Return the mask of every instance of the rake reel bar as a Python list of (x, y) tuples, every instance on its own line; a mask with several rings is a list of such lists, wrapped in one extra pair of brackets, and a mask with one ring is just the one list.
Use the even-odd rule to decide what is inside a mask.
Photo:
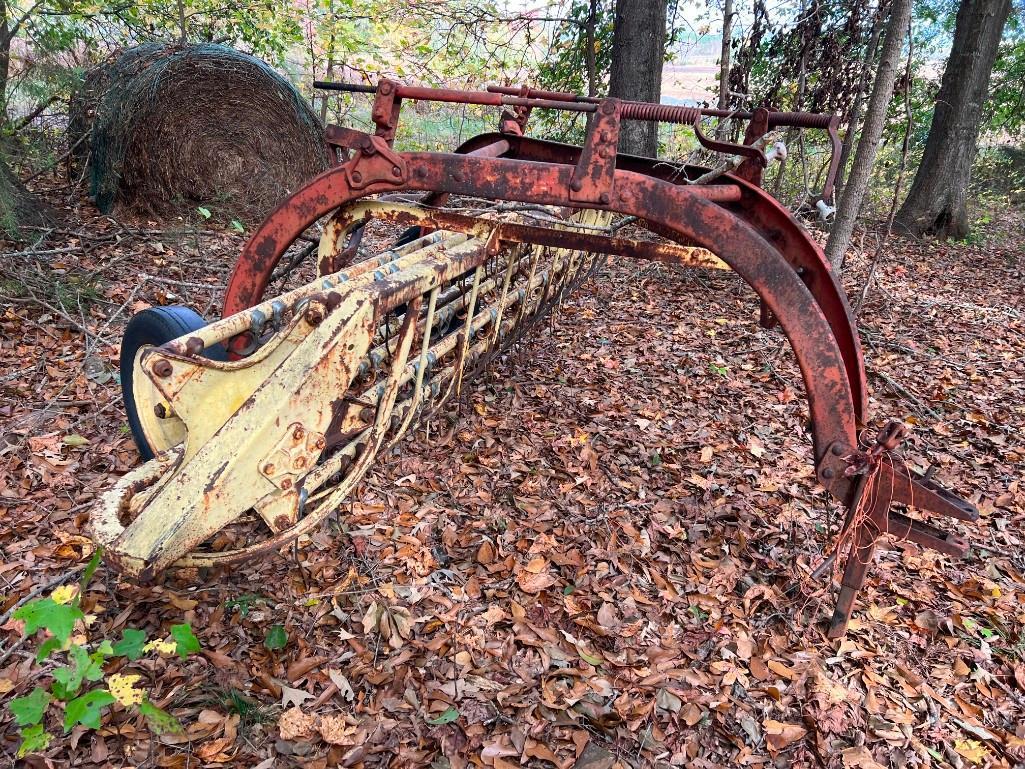
[[(818, 482), (850, 510), (839, 541), (848, 553), (830, 636), (843, 634), (875, 541), (885, 532), (957, 556), (966, 544), (925, 523), (891, 510), (893, 503), (967, 521), (978, 516), (973, 506), (907, 469), (890, 453), (902, 436), (891, 430), (865, 451), (856, 434), (866, 418), (867, 391), (860, 347), (844, 294), (811, 236), (756, 183), (765, 156), (750, 143), (770, 125), (835, 125), (829, 118), (762, 111), (752, 112), (747, 145), (712, 144), (712, 148), (744, 157), (737, 176), (725, 175), (700, 185), (708, 171), (617, 154), (620, 120), (668, 118), (696, 124), (702, 114), (609, 99), (593, 102), (552, 94), (430, 91), (383, 80), (375, 89), (374, 136), (335, 127), (328, 135), (340, 162), (283, 202), (248, 241), (227, 288), (224, 318), (191, 335), (139, 353), (134, 386), (150, 389), (148, 403), (159, 400), (165, 418), (179, 420), (187, 438), (124, 478), (96, 505), (92, 530), (124, 572), (145, 578), (173, 565), (223, 565), (280, 547), (313, 529), (347, 497), (380, 452), (459, 392), (463, 383), (534, 326), (609, 256), (734, 269), (759, 294), (768, 319), (779, 323), (793, 347), (807, 390)], [(503, 132), (474, 138), (455, 153), (398, 153), (391, 147), (403, 97), (512, 107), (502, 118)], [(300, 237), (321, 218), (328, 217), (320, 244), (317, 279), (276, 298), (263, 297), (278, 265)], [(531, 109), (561, 109), (592, 113), (586, 141), (580, 148), (522, 136)], [(364, 227), (373, 220), (415, 228), (414, 239), (368, 260), (351, 263)], [(623, 237), (613, 217), (628, 216), (652, 232), (648, 238)], [(236, 360), (218, 363), (202, 356), (203, 349), (223, 342)]]

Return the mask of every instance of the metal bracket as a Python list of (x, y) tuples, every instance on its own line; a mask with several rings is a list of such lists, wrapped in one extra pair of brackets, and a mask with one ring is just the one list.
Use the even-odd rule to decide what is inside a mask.
[[(769, 109), (762, 107), (754, 109), (744, 137), (744, 145), (752, 145), (769, 131)], [(734, 171), (735, 175), (760, 187), (762, 182), (764, 163), (759, 163), (756, 158), (749, 157)]]
[(569, 196), (571, 200), (587, 203), (597, 203), (605, 205), (610, 204), (615, 171), (622, 105), (620, 99), (605, 99), (599, 104), (587, 133), (586, 139), (572, 177)]
[(308, 473), (326, 446), (326, 441), (323, 433), (315, 431), (307, 431), (301, 422), (297, 421), (289, 425), (282, 437), (260, 464), (259, 473), (276, 486), (285, 491), (292, 489), (297, 479)]
[(401, 98), (397, 95), (401, 84), (396, 81), (384, 79), (379, 82), (371, 113), (371, 118), (377, 127), (375, 134), (380, 137), (390, 146), (394, 139), (401, 106)]
[(712, 151), (737, 156), (742, 156), (758, 164), (760, 168), (764, 168), (767, 164), (765, 153), (757, 147), (716, 140), (705, 135), (700, 128), (700, 114), (692, 126), (696, 137), (703, 147)]
[(386, 182), (397, 185), (404, 184), (407, 179), (407, 164), (401, 156), (393, 151), (386, 140), (379, 135), (362, 134), (358, 150), (350, 161), (342, 167), (350, 187), (354, 189), (361, 189), (375, 183)]

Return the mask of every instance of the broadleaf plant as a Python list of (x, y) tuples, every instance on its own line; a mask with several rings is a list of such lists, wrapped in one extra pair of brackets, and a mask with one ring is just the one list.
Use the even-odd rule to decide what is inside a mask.
[(48, 596), (29, 601), (14, 612), (13, 617), (24, 622), (24, 634), (29, 637), (43, 630), (48, 636), (41, 638), (35, 660), (41, 664), (60, 652), (66, 655), (66, 664), (52, 669), (50, 687), (36, 686), (28, 695), (10, 700), (8, 707), (19, 730), (21, 741), (17, 754), (19, 758), (46, 750), (52, 739), (45, 722), (48, 710), (55, 701), (63, 702), (63, 726), (65, 733), (80, 724), (89, 729), (100, 729), (106, 711), (116, 703), (145, 717), (152, 731), (157, 734), (182, 732), (181, 724), (171, 715), (152, 703), (145, 691), (134, 687), (142, 676), (132, 674), (121, 664), (116, 665), (117, 672), (108, 673), (104, 668), (120, 659), (130, 663), (139, 660), (147, 653), (168, 654), (176, 653), (182, 660), (200, 651), (200, 645), (189, 623), (171, 625), (169, 640), (159, 638), (148, 641), (146, 631), (126, 627), (119, 642), (101, 638), (90, 641), (86, 638), (81, 598), (100, 562), (101, 554), (98, 549), (84, 570), (79, 585), (64, 585), (57, 588)]

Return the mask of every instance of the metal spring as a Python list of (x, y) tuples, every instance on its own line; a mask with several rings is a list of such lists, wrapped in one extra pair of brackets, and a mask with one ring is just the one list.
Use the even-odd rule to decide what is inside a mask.
[(633, 102), (625, 102), (622, 106), (621, 117), (625, 119), (686, 124), (694, 124), (700, 117), (702, 111), (698, 108), (673, 105)]

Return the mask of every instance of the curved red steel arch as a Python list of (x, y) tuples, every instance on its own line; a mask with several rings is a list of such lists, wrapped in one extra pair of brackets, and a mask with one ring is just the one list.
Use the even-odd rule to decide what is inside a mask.
[[(614, 174), (609, 204), (588, 206), (648, 220), (681, 242), (699, 245), (717, 254), (757, 292), (772, 312), (776, 315), (794, 350), (804, 381), (810, 410), (816, 465), (834, 444), (852, 452), (856, 447), (857, 411), (844, 357), (825, 314), (804, 282), (786, 260), (751, 224), (708, 198), (719, 196), (725, 185), (682, 186), (635, 172), (618, 170)], [(339, 207), (374, 193), (408, 191), (431, 191), (512, 201), (581, 208), (569, 195), (574, 167), (569, 165), (443, 153), (397, 153), (393, 156), (403, 167), (394, 179), (373, 180), (356, 190), (351, 183), (352, 166), (337, 167), (322, 174), (281, 203), (260, 226), (244, 248), (227, 288), (224, 315), (231, 315), (261, 300), (272, 269), (293, 240), (321, 217)], [(853, 498), (854, 482), (838, 476), (824, 483), (837, 498), (849, 504)]]
[[(825, 315), (843, 356), (853, 393), (856, 416), (860, 424), (867, 421), (868, 390), (865, 375), (863, 354), (845, 293), (833, 273), (819, 245), (786, 208), (760, 187), (733, 175), (724, 175), (723, 180), (737, 186), (741, 191), (741, 201), (734, 203), (723, 203), (725, 207), (756, 229), (787, 261), (800, 275)], [(581, 147), (529, 137), (487, 132), (467, 140), (456, 151), (457, 155), (480, 152), (481, 148), (503, 144), (508, 148), (502, 156), (517, 159), (556, 163), (577, 164), (581, 153)], [(680, 186), (685, 178), (696, 178), (709, 169), (696, 166), (684, 166), (639, 156), (619, 154), (616, 160), (617, 168), (644, 174)]]

